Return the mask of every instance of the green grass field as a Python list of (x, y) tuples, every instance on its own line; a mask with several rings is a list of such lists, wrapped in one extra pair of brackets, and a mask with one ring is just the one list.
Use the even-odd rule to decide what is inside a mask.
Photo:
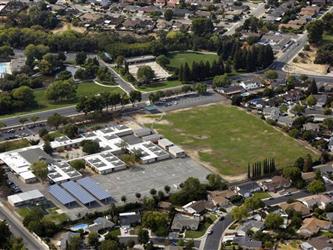
[(217, 169), (221, 174), (228, 175), (236, 175), (246, 173), (248, 164), (263, 160), (267, 158), (275, 158), (278, 167), (283, 167), (294, 163), (296, 159), (309, 153), (315, 158), (318, 156), (309, 150), (292, 138), (284, 134), (268, 124), (264, 121), (241, 110), (235, 107), (220, 105), (214, 105), (207, 107), (195, 108), (191, 110), (167, 114), (164, 118), (169, 123), (165, 124), (154, 124), (154, 128), (175, 143), (180, 145), (186, 149), (196, 151), (202, 161), (206, 162)]
[(150, 91), (158, 91), (163, 89), (176, 87), (181, 85), (181, 82), (177, 80), (172, 80), (174, 81), (167, 81), (160, 83), (152, 83), (151, 85), (147, 86), (140, 86), (137, 88), (141, 91), (149, 92)]
[(11, 141), (7, 141), (0, 143), (0, 152), (2, 152), (9, 151), (26, 147), (30, 146), (30, 144), (28, 140), (24, 138), (25, 139), (20, 139)]
[[(33, 112), (38, 112), (43, 111), (60, 108), (68, 106), (75, 105), (76, 103), (77, 102), (59, 103), (51, 103), (47, 100), (46, 93), (46, 89), (35, 89), (34, 92), (35, 98), (39, 106), (33, 109), (28, 110), (26, 111), (13, 113), (9, 115), (1, 115), (0, 118), (4, 118), (12, 116), (21, 115)], [(106, 92), (116, 92), (123, 93), (123, 91), (118, 87), (106, 87), (98, 85), (92, 82), (83, 82), (78, 85), (77, 94), (78, 98), (84, 96), (90, 96), (95, 95), (99, 93)]]
[(180, 68), (179, 67), (187, 62), (189, 64), (190, 68), (191, 66), (194, 61), (198, 62), (202, 61), (204, 62), (209, 61), (211, 64), (214, 60), (218, 60), (218, 56), (215, 54), (207, 54), (196, 52), (179, 52), (177, 53), (172, 53), (167, 56), (169, 58), (170, 62), (169, 66), (176, 68)]

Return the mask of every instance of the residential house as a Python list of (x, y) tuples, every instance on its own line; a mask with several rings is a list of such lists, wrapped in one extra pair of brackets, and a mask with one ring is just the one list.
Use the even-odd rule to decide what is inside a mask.
[(226, 96), (230, 96), (242, 93), (245, 91), (244, 88), (238, 85), (230, 85), (232, 86), (225, 87), (221, 87), (216, 89), (217, 92), (223, 94), (228, 95)]
[(333, 222), (333, 212), (328, 212), (327, 214), (326, 212), (326, 217), (329, 221)]
[(331, 222), (323, 220), (318, 219), (314, 217), (310, 217), (312, 218), (308, 218), (304, 219), (303, 223), (301, 227), (298, 231), (298, 235), (299, 234), (304, 237), (309, 237), (317, 233), (322, 230), (328, 230), (331, 228), (332, 224)]
[(315, 16), (319, 13), (320, 9), (320, 7), (316, 6), (306, 6), (308, 7), (304, 7), (300, 10), (299, 15), (302, 16), (311, 18), (311, 17)]
[(265, 119), (274, 120), (272, 121), (277, 121), (280, 115), (280, 111), (278, 107), (272, 107), (268, 106), (263, 109), (263, 114), (265, 118)]
[(308, 241), (304, 242), (300, 245), (300, 248), (303, 250), (333, 250), (333, 240), (325, 236), (319, 236), (309, 239)]
[(115, 224), (109, 220), (104, 217), (97, 217), (93, 222), (93, 224), (90, 224), (87, 229), (87, 231), (92, 232), (99, 232), (100, 230), (109, 229), (113, 228)]
[(324, 107), (326, 105), (328, 97), (326, 94), (322, 94), (318, 95), (313, 95), (316, 100), (317, 101), (315, 106), (319, 108)]
[(321, 209), (325, 209), (327, 204), (328, 204), (332, 202), (332, 198), (331, 198), (327, 195), (321, 194), (317, 194), (319, 195), (314, 195), (306, 197), (301, 200), (309, 209), (312, 209), (314, 205), (316, 205)]
[(333, 178), (332, 180), (333, 174), (333, 169), (332, 165), (322, 165), (314, 167), (314, 171), (320, 171), (321, 175), (323, 179), (326, 183), (333, 184)]
[(140, 213), (136, 212), (127, 212), (125, 213), (120, 213), (119, 216), (120, 224), (122, 227), (126, 227), (128, 228), (132, 226), (140, 223), (141, 222), (141, 218)]
[(310, 214), (310, 210), (306, 205), (301, 202), (296, 202), (298, 201), (291, 203), (286, 203), (280, 204), (280, 206), (284, 211), (291, 209), (296, 211), (297, 212), (301, 213), (303, 217), (308, 215)]
[(63, 250), (67, 250), (68, 248), (68, 242), (72, 239), (70, 238), (76, 237), (80, 237), (80, 234), (78, 233), (71, 232), (67, 232), (61, 235), (61, 239), (58, 244), (59, 248), (59, 249)]
[(244, 223), (238, 228), (237, 233), (238, 236), (246, 236), (249, 231), (256, 232), (264, 228), (264, 223), (263, 221), (249, 220)]
[(197, 214), (197, 215), (202, 214), (206, 211), (208, 205), (209, 205), (207, 201), (205, 200), (202, 200), (198, 201), (193, 201), (183, 206), (182, 208), (185, 213), (192, 215)]
[(241, 82), (239, 85), (244, 88), (244, 89), (248, 91), (257, 89), (262, 87), (262, 85), (260, 83), (256, 82)]
[(277, 124), (281, 125), (279, 126), (291, 127), (295, 119), (294, 117), (286, 116), (279, 116), (277, 120)]
[(260, 241), (254, 240), (247, 236), (243, 237), (235, 237), (233, 240), (234, 243), (236, 243), (243, 249), (253, 250), (258, 249), (262, 249), (262, 242)]
[(261, 187), (255, 182), (254, 181), (250, 181), (242, 184), (239, 184), (236, 188), (236, 190), (238, 194), (243, 196), (244, 197), (249, 197), (255, 192), (261, 191)]
[(215, 206), (225, 208), (230, 206), (231, 204), (231, 203), (228, 198), (228, 197), (230, 198), (236, 194), (233, 191), (229, 190), (225, 190), (223, 191), (209, 191), (207, 197), (208, 200), (213, 202), (213, 203)]
[(291, 183), (289, 179), (287, 179), (282, 176), (273, 176), (271, 180), (262, 182), (261, 184), (264, 190), (267, 191), (272, 192), (276, 192), (279, 190), (290, 187)]
[(166, 0), (155, 0), (154, 5), (160, 7), (161, 8), (165, 6), (166, 4)]
[(319, 132), (320, 128), (320, 124), (318, 123), (314, 123), (308, 122), (310, 123), (305, 123), (303, 126), (303, 130), (308, 131), (310, 131)]
[(178, 213), (174, 216), (174, 218), (171, 226), (171, 230), (174, 231), (178, 231), (178, 232), (182, 231), (186, 229), (191, 230), (198, 230), (200, 222), (200, 217), (198, 216), (191, 216)]

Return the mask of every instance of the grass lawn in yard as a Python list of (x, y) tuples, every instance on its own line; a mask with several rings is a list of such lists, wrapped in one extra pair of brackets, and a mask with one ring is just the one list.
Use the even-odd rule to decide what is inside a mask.
[(120, 228), (113, 228), (110, 232), (110, 234), (114, 237), (116, 237), (120, 235), (121, 233), (120, 232)]
[(170, 62), (169, 66), (176, 68), (181, 68), (179, 67), (187, 62), (190, 68), (194, 61), (198, 62), (202, 61), (204, 62), (209, 61), (211, 64), (215, 59), (216, 61), (218, 60), (218, 56), (215, 54), (206, 54), (198, 52), (179, 52), (175, 53), (171, 53), (168, 55), (166, 56), (169, 58)]
[(307, 154), (311, 154), (314, 160), (319, 156), (292, 138), (258, 118), (236, 107), (221, 105), (213, 105), (208, 107), (199, 107), (184, 111), (170, 113), (163, 117), (162, 121), (158, 121), (152, 126), (155, 128), (168, 139), (181, 146), (191, 154), (196, 155), (203, 161), (216, 168), (221, 174), (233, 176), (246, 173), (248, 164), (250, 164), (270, 158), (274, 158), (279, 168), (284, 167), (294, 163), (297, 158)]
[[(42, 89), (38, 89), (34, 90), (34, 92), (35, 98), (39, 106), (35, 108), (28, 111), (14, 113), (9, 115), (4, 115), (0, 116), (0, 118), (4, 118), (16, 115), (21, 115), (26, 114), (32, 112), (37, 112), (54, 109), (74, 105), (76, 104), (76, 102), (62, 103), (51, 103), (47, 100), (46, 93), (46, 89), (44, 88)], [(83, 82), (78, 85), (77, 94), (78, 98), (82, 97), (83, 96), (90, 96), (95, 95), (99, 93), (106, 92), (115, 92), (122, 93), (123, 91), (118, 87), (112, 87), (114, 86), (107, 87), (101, 86), (96, 84), (92, 82)]]
[(29, 214), (30, 210), (30, 209), (26, 207), (23, 207), (16, 210), (16, 212), (23, 218), (24, 218)]
[(270, 193), (264, 192), (255, 192), (254, 194), (253, 192), (253, 197), (259, 198), (260, 199), (264, 199), (272, 197), (268, 194)]
[(19, 140), (8, 141), (0, 143), (0, 152), (10, 151), (13, 150), (26, 147), (31, 145), (27, 139), (17, 139)]
[(55, 207), (47, 210), (48, 213), (44, 218), (55, 223), (56, 224), (60, 224), (68, 220), (68, 216), (65, 213), (61, 213), (61, 214), (57, 212), (58, 207)]
[(333, 43), (333, 34), (325, 33), (324, 33), (323, 37), (323, 41), (327, 43)]
[(149, 92), (150, 91), (158, 91), (163, 89), (170, 88), (174, 87), (181, 86), (181, 82), (177, 80), (171, 80), (173, 81), (169, 81), (154, 83), (152, 83), (148, 86), (140, 86), (137, 88), (141, 91)]
[(198, 238), (204, 235), (210, 225), (215, 221), (217, 217), (214, 215), (209, 215), (209, 216), (205, 218), (203, 222), (201, 222), (197, 231), (187, 230), (186, 230), (185, 234), (185, 238)]

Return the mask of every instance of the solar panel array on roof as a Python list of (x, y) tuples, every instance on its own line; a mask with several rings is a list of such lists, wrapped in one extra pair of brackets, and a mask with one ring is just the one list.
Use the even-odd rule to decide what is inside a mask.
[(66, 191), (63, 189), (57, 184), (50, 186), (48, 190), (51, 195), (55, 198), (61, 203), (64, 205), (67, 205), (71, 203), (76, 202), (76, 199)]
[(93, 202), (97, 200), (89, 193), (79, 185), (76, 183), (72, 181), (70, 181), (62, 184), (63, 189), (64, 188), (71, 194), (78, 199), (81, 203), (85, 204), (85, 205)]
[(77, 180), (78, 183), (92, 194), (98, 199), (101, 201), (103, 200), (110, 199), (111, 197), (111, 195), (107, 192), (91, 178), (90, 177), (87, 177)]

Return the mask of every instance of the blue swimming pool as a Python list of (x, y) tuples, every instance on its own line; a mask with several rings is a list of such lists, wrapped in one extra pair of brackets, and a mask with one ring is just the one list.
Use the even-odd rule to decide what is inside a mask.
[(0, 63), (0, 75), (2, 78), (5, 73), (9, 74), (11, 73), (10, 70), (10, 63), (8, 62), (3, 62), (5, 63)]
[(72, 231), (76, 231), (83, 230), (83, 231), (88, 228), (88, 224), (78, 224), (73, 226), (69, 229)]

